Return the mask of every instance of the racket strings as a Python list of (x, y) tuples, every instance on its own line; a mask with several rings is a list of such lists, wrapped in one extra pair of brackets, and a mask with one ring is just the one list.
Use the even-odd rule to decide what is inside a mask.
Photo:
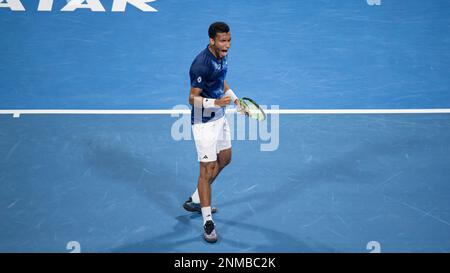
[(241, 98), (241, 103), (246, 112), (248, 113), (249, 117), (254, 118), (260, 121), (264, 120), (265, 118), (265, 114), (261, 108), (255, 103), (251, 100), (247, 98), (243, 98), (242, 100)]

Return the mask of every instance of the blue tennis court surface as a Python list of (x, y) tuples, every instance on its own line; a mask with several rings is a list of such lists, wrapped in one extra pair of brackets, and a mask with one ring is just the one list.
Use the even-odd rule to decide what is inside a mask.
[[(199, 171), (194, 141), (174, 138), (173, 129), (181, 117), (166, 115), (22, 115), (18, 118), (0, 114), (0, 252), (71, 252), (66, 247), (74, 242), (85, 252), (370, 252), (370, 242), (377, 244), (382, 252), (450, 252), (450, 114), (319, 115), (305, 114), (269, 115), (266, 136), (259, 131), (253, 139), (248, 132), (240, 139), (238, 117), (231, 115), (234, 133), (232, 162), (220, 175), (213, 186), (213, 203), (220, 211), (213, 216), (220, 238), (214, 246), (202, 240), (202, 215), (187, 213), (181, 206), (195, 188)], [(35, 109), (172, 109), (178, 105), (187, 105), (189, 86), (188, 70), (193, 59), (208, 43), (207, 28), (213, 21), (224, 20), (231, 26), (232, 39), (227, 80), (238, 96), (250, 96), (270, 108), (275, 105), (282, 109), (411, 109), (450, 109), (450, 32), (449, 1), (383, 0), (373, 7), (364, 0), (336, 1), (327, 0), (239, 1), (184, 1), (162, 0), (146, 3), (158, 12), (144, 12), (129, 4), (124, 12), (111, 12), (112, 1), (100, 1), (106, 12), (78, 9), (71, 12), (61, 11), (67, 1), (55, 1), (52, 11), (38, 11), (38, 2), (22, 0), (25, 11), (14, 11), (0, 4), (0, 110)]]

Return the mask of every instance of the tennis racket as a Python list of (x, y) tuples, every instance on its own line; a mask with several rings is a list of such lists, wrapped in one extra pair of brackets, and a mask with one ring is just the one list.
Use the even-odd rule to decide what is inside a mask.
[(263, 110), (256, 102), (249, 98), (245, 97), (244, 97), (239, 100), (239, 102), (241, 107), (244, 113), (250, 117), (259, 121), (264, 121), (266, 117), (266, 115)]

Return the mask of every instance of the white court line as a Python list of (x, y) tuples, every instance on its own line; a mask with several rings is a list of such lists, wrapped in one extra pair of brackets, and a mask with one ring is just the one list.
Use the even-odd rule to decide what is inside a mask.
[[(47, 115), (51, 114), (80, 115), (111, 115), (115, 114), (122, 115), (145, 115), (190, 114), (190, 110), (186, 109), (167, 109), (145, 110), (99, 110), (77, 109), (10, 109), (6, 110), (0, 110), (0, 114), (6, 114), (13, 115), (13, 117), (17, 118), (24, 114), (31, 115), (45, 114)], [(450, 109), (446, 108), (439, 109), (268, 109), (264, 111), (268, 114), (305, 114), (309, 115), (324, 114), (334, 115), (335, 114), (401, 114), (446, 114), (450, 113)], [(227, 109), (226, 113), (233, 113), (237, 111), (234, 109)]]

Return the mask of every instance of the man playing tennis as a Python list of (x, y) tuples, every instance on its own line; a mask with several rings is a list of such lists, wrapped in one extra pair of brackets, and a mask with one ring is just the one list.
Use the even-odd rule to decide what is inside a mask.
[(239, 100), (230, 88), (225, 79), (227, 71), (227, 55), (231, 45), (230, 27), (224, 22), (216, 22), (211, 24), (208, 31), (209, 37), (209, 46), (197, 55), (190, 67), (190, 89), (189, 102), (192, 106), (191, 115), (192, 128), (200, 166), (200, 173), (196, 190), (192, 195), (182, 206), (187, 210), (193, 212), (201, 212), (203, 218), (204, 238), (207, 242), (214, 243), (218, 238), (212, 216), (216, 209), (211, 207), (211, 185), (225, 166), (231, 162), (231, 138), (230, 129), (225, 116), (225, 107), (233, 101), (239, 108)]

